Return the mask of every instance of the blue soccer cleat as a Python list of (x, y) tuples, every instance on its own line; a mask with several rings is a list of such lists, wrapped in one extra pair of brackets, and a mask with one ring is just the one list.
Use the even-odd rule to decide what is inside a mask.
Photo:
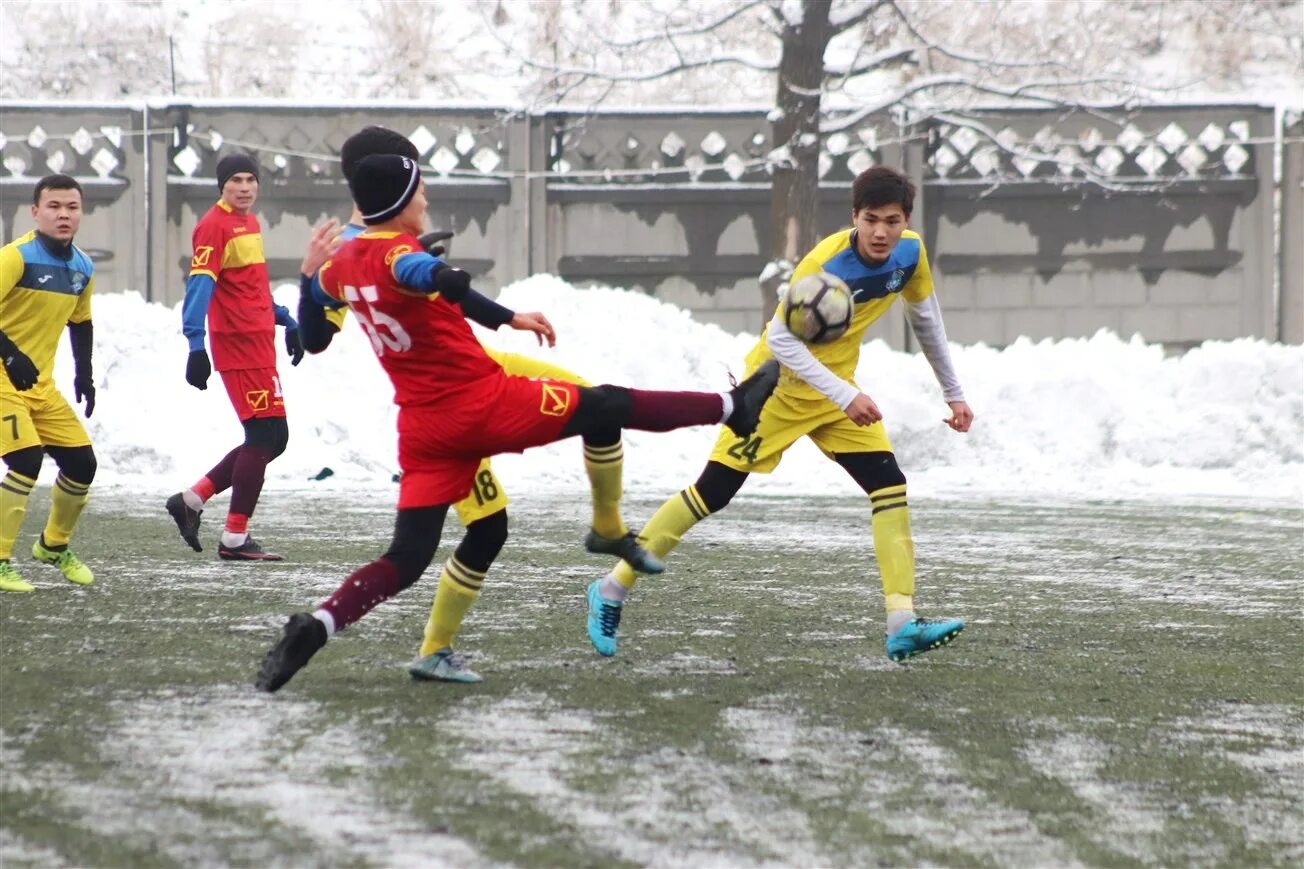
[(886, 638), (886, 649), (888, 657), (894, 661), (899, 662), (949, 643), (965, 628), (964, 622), (956, 619), (935, 619), (915, 618)]
[(592, 645), (599, 654), (606, 657), (615, 656), (617, 648), (617, 630), (621, 619), (622, 603), (605, 599), (601, 595), (598, 588), (603, 580), (599, 579), (592, 582), (587, 589), (588, 612), (587, 621), (587, 632)]

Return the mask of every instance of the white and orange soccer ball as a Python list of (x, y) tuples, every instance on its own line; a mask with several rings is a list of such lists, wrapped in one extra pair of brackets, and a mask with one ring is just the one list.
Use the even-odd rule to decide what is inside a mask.
[(815, 344), (829, 343), (845, 334), (850, 325), (854, 312), (854, 300), (847, 284), (834, 275), (825, 272), (804, 276), (790, 286), (780, 304), (780, 314), (789, 331), (805, 342)]

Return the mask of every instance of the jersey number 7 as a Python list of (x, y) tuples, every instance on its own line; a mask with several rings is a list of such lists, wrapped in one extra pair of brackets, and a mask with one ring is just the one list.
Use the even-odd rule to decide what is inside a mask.
[(394, 352), (406, 352), (412, 348), (412, 339), (400, 323), (382, 311), (372, 308), (370, 304), (379, 300), (378, 289), (374, 286), (364, 286), (360, 288), (345, 285), (343, 289), (346, 301), (355, 313), (369, 337), (375, 353), (382, 357), (387, 349)]

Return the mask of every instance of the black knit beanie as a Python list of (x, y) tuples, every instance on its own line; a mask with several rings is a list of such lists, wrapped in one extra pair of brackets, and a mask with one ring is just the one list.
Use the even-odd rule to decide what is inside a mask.
[(220, 159), (217, 165), (216, 175), (219, 192), (223, 189), (225, 184), (233, 175), (244, 172), (251, 173), (257, 181), (259, 177), (258, 165), (248, 154), (236, 152), (227, 155)]
[(360, 160), (348, 182), (352, 196), (361, 213), (365, 224), (372, 225), (385, 222), (399, 215), (414, 197), (420, 181), (420, 168), (416, 161), (407, 157), (390, 154), (374, 154)]
[(347, 180), (352, 176), (359, 161), (372, 154), (395, 154), (415, 160), (419, 159), (417, 148), (407, 137), (393, 130), (381, 126), (369, 125), (345, 140), (340, 150), (341, 171)]

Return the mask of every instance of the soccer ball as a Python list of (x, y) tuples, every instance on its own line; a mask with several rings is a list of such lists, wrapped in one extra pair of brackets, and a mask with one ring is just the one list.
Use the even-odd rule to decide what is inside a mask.
[(817, 344), (830, 342), (842, 336), (850, 326), (854, 310), (854, 302), (850, 289), (840, 278), (826, 272), (805, 276), (791, 285), (780, 305), (782, 320), (791, 332), (805, 342)]

